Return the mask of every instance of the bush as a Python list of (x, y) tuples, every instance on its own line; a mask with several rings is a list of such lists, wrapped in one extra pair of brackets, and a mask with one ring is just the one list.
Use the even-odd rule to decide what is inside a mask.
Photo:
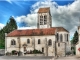
[(33, 49), (33, 54), (42, 53), (39, 49), (39, 51), (35, 49), (34, 51)]
[(6, 55), (11, 55), (11, 53), (9, 52), (7, 52)]
[(12, 55), (17, 55), (18, 52), (15, 50), (13, 50), (12, 53)]
[(66, 55), (70, 55), (71, 53), (72, 52), (67, 52)]

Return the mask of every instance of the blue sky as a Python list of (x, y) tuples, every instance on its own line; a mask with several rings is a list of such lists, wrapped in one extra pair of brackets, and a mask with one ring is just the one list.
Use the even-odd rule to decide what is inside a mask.
[[(33, 0), (27, 0), (23, 1), (19, 0), (21, 1), (17, 0), (19, 1), (15, 0), (12, 1), (12, 0), (7, 1), (9, 0), (5, 0), (3, 1), (1, 0), (0, 3), (0, 13), (1, 11), (0, 15), (1, 19), (0, 17), (0, 23), (6, 24), (6, 23), (8, 20), (10, 16), (15, 16), (13, 17), (24, 15), (26, 15), (30, 13), (31, 6), (35, 3), (38, 1), (36, 0), (31, 1)], [(65, 0), (67, 1), (62, 0), (58, 1), (60, 0), (52, 0), (54, 1), (60, 5), (65, 5), (70, 4), (75, 0)]]
[[(79, 19), (78, 19), (80, 15), (79, 13), (80, 9), (79, 4), (80, 6), (80, 0), (0, 0), (0, 29), (5, 26), (7, 21), (9, 20), (10, 16), (13, 16), (15, 19), (19, 28), (24, 29), (25, 27), (28, 28), (35, 28), (36, 26), (37, 17), (35, 16), (37, 16), (37, 12), (40, 7), (49, 7), (51, 8), (52, 22), (53, 20), (52, 25), (53, 27), (57, 26), (61, 26), (65, 28), (70, 31), (70, 35), (71, 33), (70, 38), (71, 39), (75, 31), (77, 30), (78, 22)], [(76, 20), (78, 21), (75, 21)]]

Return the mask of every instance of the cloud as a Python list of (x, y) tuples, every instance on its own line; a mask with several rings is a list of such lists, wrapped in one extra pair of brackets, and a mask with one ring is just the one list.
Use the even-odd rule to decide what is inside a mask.
[(5, 0), (8, 2), (11, 4), (12, 4), (12, 1), (10, 0)]
[(37, 26), (37, 14), (29, 14), (26, 16), (18, 16), (14, 19), (19, 23), (23, 22), (26, 23), (26, 26), (30, 27), (35, 26)]
[(43, 1), (39, 1), (35, 3), (35, 4), (31, 6), (31, 11), (30, 9), (31, 13), (25, 16), (18, 16), (14, 18), (18, 21), (17, 22), (21, 23), (20, 22), (24, 21), (27, 25), (25, 26), (31, 26), (29, 27), (35, 26), (36, 28), (37, 24), (37, 12), (39, 8), (44, 7), (50, 7), (52, 18), (52, 27), (54, 27), (59, 26), (57, 27), (61, 26), (65, 28), (69, 31), (70, 31), (72, 37), (74, 33), (77, 29), (77, 27), (79, 24), (80, 10), (80, 6), (79, 8), (80, 4), (80, 0), (76, 0), (71, 4), (66, 5), (62, 6), (60, 6), (54, 1), (50, 0), (47, 0)]
[(5, 25), (1, 23), (0, 24), (0, 29), (2, 29)]
[(38, 29), (34, 26), (32, 27), (18, 27), (18, 30), (22, 30), (29, 29)]

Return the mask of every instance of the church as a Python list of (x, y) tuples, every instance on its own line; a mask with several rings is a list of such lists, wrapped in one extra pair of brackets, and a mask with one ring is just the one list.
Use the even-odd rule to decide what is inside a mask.
[[(5, 53), (10, 52), (14, 51), (13, 50), (20, 51), (23, 53), (20, 55), (24, 56), (26, 56), (28, 55), (24, 53), (29, 52), (34, 50), (34, 49), (39, 51), (42, 52), (43, 55), (39, 55), (42, 56), (66, 56), (66, 52), (67, 53), (71, 51), (69, 37), (69, 31), (62, 27), (52, 27), (52, 20), (51, 16), (50, 9), (49, 7), (44, 7), (46, 8), (39, 8), (37, 15), (38, 13), (38, 15), (37, 19), (38, 18), (36, 25), (37, 23), (37, 29), (31, 29), (19, 30), (15, 30), (7, 34), (5, 34)], [(31, 54), (30, 56), (32, 56)], [(29, 53), (28, 54), (29, 56)]]

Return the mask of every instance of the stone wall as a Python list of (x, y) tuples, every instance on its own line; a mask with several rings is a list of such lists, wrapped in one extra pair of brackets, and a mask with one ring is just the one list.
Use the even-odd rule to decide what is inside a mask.
[(57, 55), (58, 57), (65, 56), (65, 51), (66, 51), (65, 47), (65, 43), (62, 42), (61, 44), (61, 42), (59, 43), (60, 42), (56, 43), (56, 45)]
[(5, 50), (4, 49), (0, 49), (0, 54), (4, 54), (3, 55), (5, 54)]

